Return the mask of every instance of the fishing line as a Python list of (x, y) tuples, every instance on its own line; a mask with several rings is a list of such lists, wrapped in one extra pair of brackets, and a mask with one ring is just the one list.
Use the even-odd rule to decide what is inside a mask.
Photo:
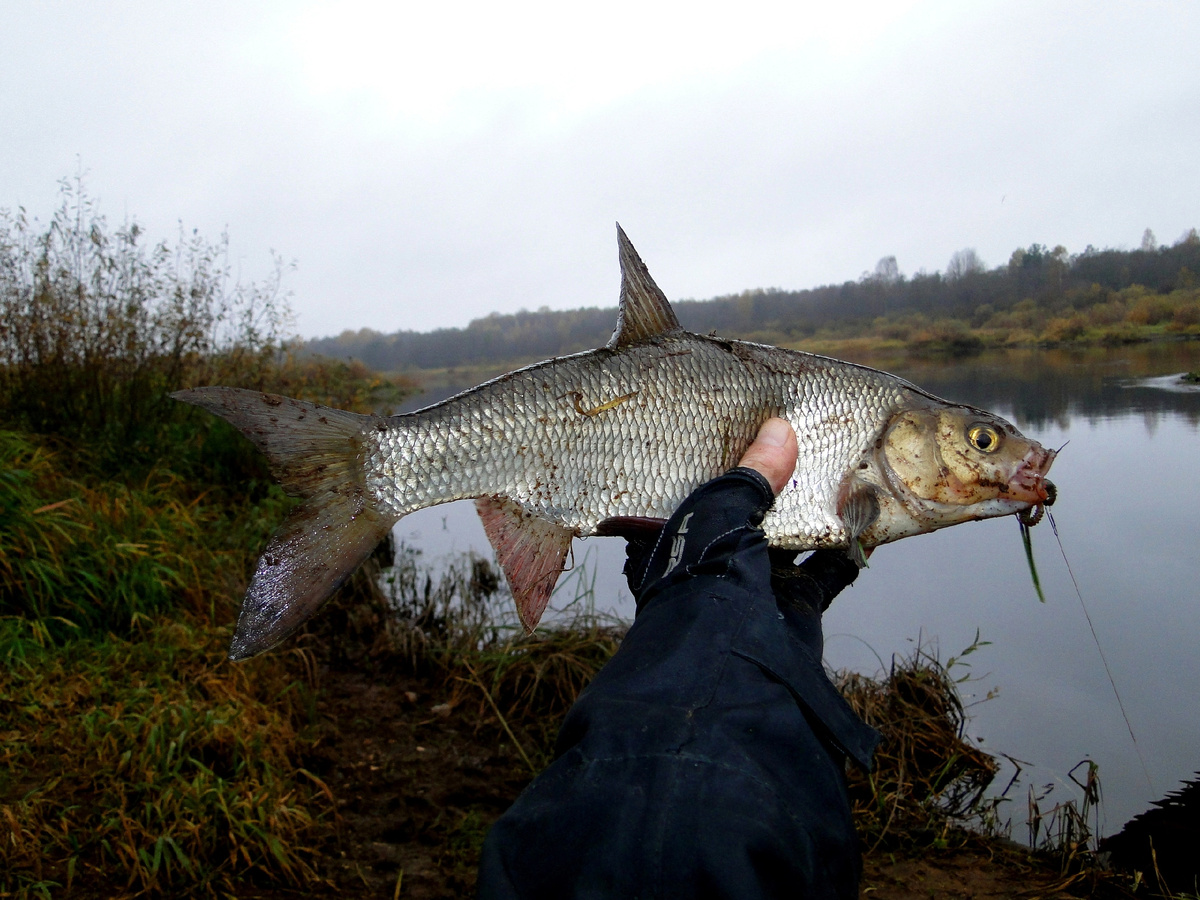
[(1071, 567), (1061, 540), (1053, 514), (1047, 509), (1046, 514), (1059, 548), (1094, 641), (1108, 679), (1150, 790), (1153, 794), (1157, 794), (1145, 761), (1119, 692), (1076, 578)]

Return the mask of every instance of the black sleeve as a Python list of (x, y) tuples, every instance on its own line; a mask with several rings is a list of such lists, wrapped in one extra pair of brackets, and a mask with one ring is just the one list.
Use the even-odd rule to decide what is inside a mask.
[(616, 655), (581, 694), (562, 725), (553, 762), (496, 823), (485, 842), (478, 879), (481, 898), (721, 897), (748, 900), (780, 897), (857, 898), (859, 853), (843, 775), (846, 757), (868, 766), (877, 735), (856, 717), (830, 683), (808, 632), (820, 633), (819, 608), (847, 574), (818, 562), (793, 594), (804, 602), (778, 601), (772, 588), (772, 560), (760, 525), (774, 498), (764, 478), (751, 470), (737, 469), (701, 487), (678, 508), (658, 537), (627, 570), (637, 585), (638, 614)]

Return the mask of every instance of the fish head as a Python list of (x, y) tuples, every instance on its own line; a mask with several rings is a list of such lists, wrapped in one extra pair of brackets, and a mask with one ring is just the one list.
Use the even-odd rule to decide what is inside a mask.
[(957, 522), (1022, 512), (1049, 500), (1052, 488), (1045, 477), (1057, 453), (1024, 436), (1005, 419), (974, 407), (946, 405), (904, 410), (894, 416), (884, 432), (879, 460), (889, 487), (919, 517), (935, 528)]

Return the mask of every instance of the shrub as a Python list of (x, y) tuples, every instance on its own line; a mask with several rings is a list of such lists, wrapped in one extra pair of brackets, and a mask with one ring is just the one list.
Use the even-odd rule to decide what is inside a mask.
[(908, 657), (893, 660), (889, 670), (871, 678), (850, 672), (837, 673), (835, 682), (852, 707), (863, 719), (881, 731), (883, 738), (875, 753), (875, 768), (868, 776), (853, 769), (850, 774), (850, 792), (858, 828), (876, 847), (884, 842), (942, 840), (950, 820), (982, 820), (987, 825), (989, 804), (983, 796), (999, 768), (995, 760), (965, 738), (966, 716), (958, 685), (968, 679), (951, 675), (956, 665), (965, 665), (961, 658), (988, 644), (977, 637), (959, 656), (944, 663), (921, 647)]
[(1171, 321), (1167, 326), (1170, 331), (1188, 331), (1193, 330), (1200, 325), (1200, 291), (1191, 290), (1189, 291), (1176, 291), (1171, 296), (1175, 306)]
[(1126, 313), (1126, 307), (1119, 299), (1097, 304), (1088, 309), (1086, 314), (1091, 324), (1101, 326), (1110, 326), (1124, 321)]
[(955, 356), (966, 355), (982, 350), (983, 342), (979, 336), (971, 333), (966, 324), (958, 319), (939, 319), (926, 328), (914, 332), (909, 341), (910, 350), (918, 354), (946, 354)]
[(1044, 333), (1044, 340), (1054, 343), (1073, 341), (1083, 336), (1087, 330), (1088, 322), (1087, 317), (1079, 313), (1072, 313), (1066, 316), (1053, 318), (1047, 323)]
[(146, 246), (142, 229), (134, 222), (113, 230), (78, 180), (61, 183), (60, 204), (43, 230), (23, 212), (0, 211), (0, 408), (7, 419), (38, 431), (120, 448), (125, 455), (153, 438), (162, 424), (174, 417), (176, 404), (165, 395), (172, 390), (200, 383), (248, 383), (262, 378), (282, 348), (290, 317), (286, 295), (281, 289), (283, 265), (276, 257), (274, 274), (260, 285), (232, 282), (227, 259), (227, 235), (212, 244), (195, 233), (180, 236), (178, 243)]
[(1127, 320), (1136, 325), (1155, 325), (1169, 320), (1173, 313), (1173, 305), (1167, 297), (1155, 294), (1143, 294), (1134, 301), (1127, 315)]

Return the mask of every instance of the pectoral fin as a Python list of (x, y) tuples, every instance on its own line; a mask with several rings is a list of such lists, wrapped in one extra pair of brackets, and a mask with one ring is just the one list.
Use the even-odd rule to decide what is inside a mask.
[(536, 516), (515, 503), (499, 497), (484, 497), (476, 500), (476, 507), (514, 598), (520, 619), (527, 631), (532, 632), (540, 620), (564, 565), (574, 532)]
[(838, 498), (837, 511), (847, 530), (849, 539), (848, 555), (861, 568), (866, 568), (867, 562), (860, 539), (869, 527), (880, 517), (880, 507), (876, 487), (856, 477), (849, 477), (842, 485)]

